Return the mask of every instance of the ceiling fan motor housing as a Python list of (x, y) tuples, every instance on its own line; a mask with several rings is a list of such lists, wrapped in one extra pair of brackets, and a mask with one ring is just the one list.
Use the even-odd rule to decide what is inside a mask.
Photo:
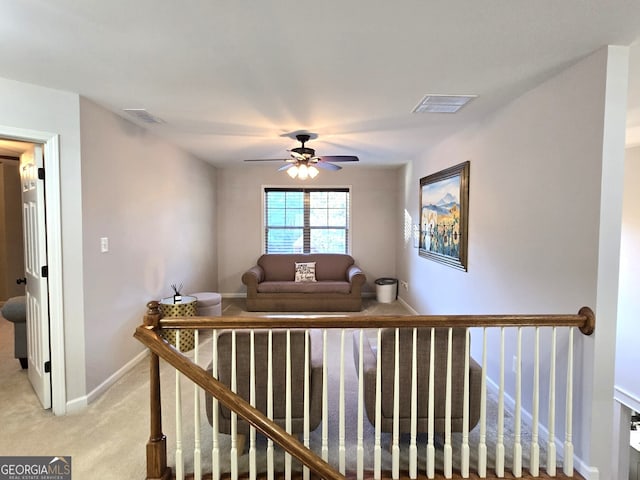
[(306, 134), (296, 134), (296, 139), (302, 143), (301, 147), (297, 147), (290, 150), (300, 155), (304, 156), (308, 159), (315, 156), (315, 150), (310, 148), (305, 148), (305, 143), (310, 140), (310, 135)]
[(290, 150), (311, 159), (315, 154), (315, 150), (310, 148), (302, 147), (297, 147)]

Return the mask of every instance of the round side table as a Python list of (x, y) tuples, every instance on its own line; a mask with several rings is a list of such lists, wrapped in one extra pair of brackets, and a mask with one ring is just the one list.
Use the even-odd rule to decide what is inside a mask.
[[(196, 316), (196, 308), (197, 298), (193, 296), (183, 296), (180, 301), (174, 302), (174, 297), (168, 297), (160, 300), (159, 305), (163, 317), (185, 317)], [(180, 339), (179, 350), (185, 352), (194, 349), (195, 345), (194, 331), (191, 329), (180, 329)], [(167, 329), (162, 331), (162, 337), (176, 347), (177, 329)]]

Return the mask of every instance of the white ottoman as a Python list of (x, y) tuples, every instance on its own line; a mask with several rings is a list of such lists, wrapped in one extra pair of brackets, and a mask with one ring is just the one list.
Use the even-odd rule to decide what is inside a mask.
[(211, 292), (199, 292), (187, 294), (193, 296), (197, 298), (196, 308), (198, 316), (204, 316), (208, 317), (221, 316), (222, 312), (221, 300), (221, 296), (219, 293)]

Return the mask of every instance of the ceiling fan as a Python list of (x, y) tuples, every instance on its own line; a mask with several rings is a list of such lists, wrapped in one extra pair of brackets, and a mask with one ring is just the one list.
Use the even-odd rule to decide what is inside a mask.
[(314, 178), (319, 172), (316, 167), (323, 169), (336, 171), (341, 169), (342, 167), (333, 163), (338, 162), (355, 162), (359, 161), (358, 157), (347, 155), (321, 156), (316, 156), (314, 149), (305, 146), (306, 142), (311, 138), (311, 134), (297, 134), (296, 139), (301, 143), (300, 147), (293, 148), (289, 150), (291, 158), (287, 159), (250, 159), (244, 161), (283, 161), (287, 163), (278, 169), (278, 171), (285, 171), (293, 178), (299, 178), (303, 180), (309, 177)]

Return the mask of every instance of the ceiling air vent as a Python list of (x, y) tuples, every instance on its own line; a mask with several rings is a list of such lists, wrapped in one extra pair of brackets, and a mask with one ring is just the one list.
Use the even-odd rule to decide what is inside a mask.
[(132, 116), (136, 118), (140, 121), (147, 124), (162, 124), (167, 122), (159, 118), (152, 115), (144, 109), (124, 109), (125, 112)]
[(470, 101), (477, 97), (477, 95), (449, 95), (427, 94), (416, 106), (412, 111), (412, 113), (455, 113)]

